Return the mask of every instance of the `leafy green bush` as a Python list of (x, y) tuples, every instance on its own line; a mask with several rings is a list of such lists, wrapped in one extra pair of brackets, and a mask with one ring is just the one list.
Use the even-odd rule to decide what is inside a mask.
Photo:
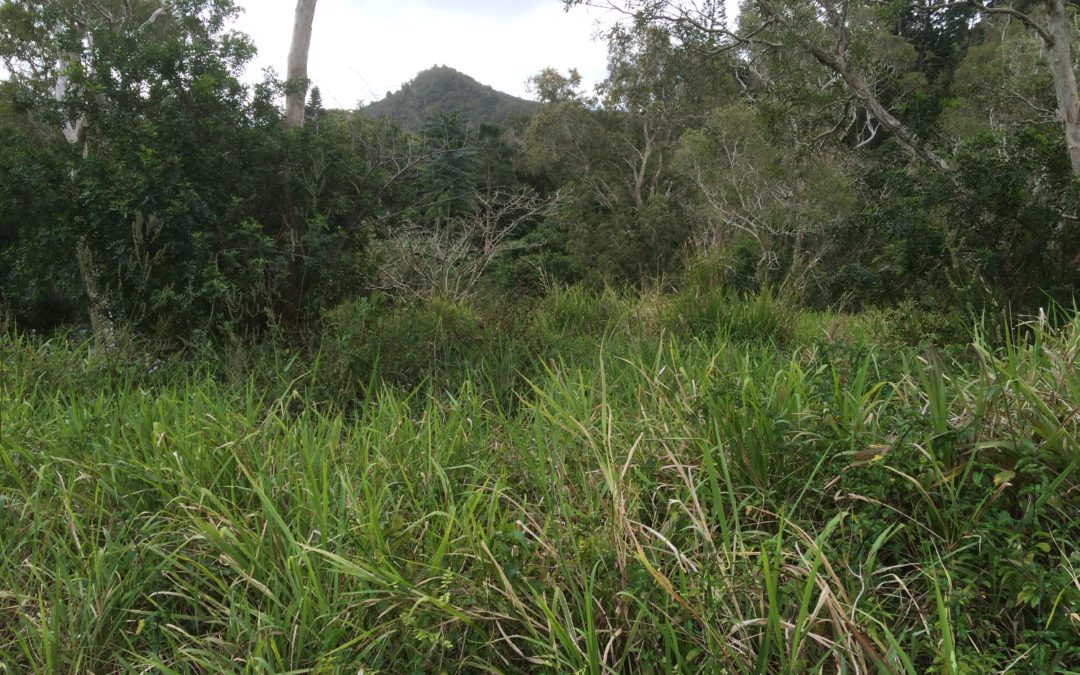
[[(181, 28), (171, 25), (159, 44), (134, 43), (104, 54), (109, 63), (86, 77), (107, 79), (78, 85), (97, 92), (85, 156), (52, 129), (43, 128), (40, 110), (15, 104), (28, 94), (15, 81), (0, 84), (0, 139), (7, 150), (0, 183), (0, 301), (25, 329), (48, 330), (84, 322), (95, 306), (123, 329), (174, 341), (200, 342), (229, 332), (252, 336), (276, 325), (296, 334), (329, 308), (356, 294), (371, 278), (367, 228), (360, 224), (394, 195), (384, 157), (370, 156), (368, 144), (387, 152), (407, 152), (402, 132), (354, 115), (328, 116), (294, 134), (284, 130), (273, 102), (282, 85), (268, 81), (251, 90), (237, 76), (252, 51), (247, 41), (196, 25)], [(125, 80), (147, 88), (147, 95), (130, 98), (110, 80), (116, 72)], [(170, 82), (157, 84), (158, 73), (169, 73)]]
[(957, 309), (1030, 312), (1058, 301), (1070, 305), (1080, 283), (1075, 262), (1080, 252), (1080, 230), (1074, 215), (1080, 202), (1080, 186), (1072, 175), (1059, 129), (1036, 125), (1014, 135), (983, 134), (959, 144), (950, 161), (956, 170), (944, 176), (931, 171), (913, 172), (903, 169), (878, 169), (866, 178), (867, 187), (888, 198), (871, 198), (862, 212), (845, 220), (831, 232), (837, 245), (823, 263), (823, 305), (844, 300), (851, 306), (893, 306), (905, 301), (942, 313)]
[(616, 208), (603, 208), (582, 197), (571, 202), (562, 215), (569, 233), (568, 250), (578, 269), (583, 271), (585, 280), (595, 287), (614, 284), (645, 286), (678, 275), (686, 255), (688, 242), (693, 232), (693, 220), (682, 202), (672, 197), (656, 196), (640, 207), (620, 206)]
[(935, 310), (920, 308), (914, 301), (905, 301), (895, 307), (885, 310), (886, 315), (891, 326), (891, 333), (908, 344), (913, 345), (928, 343), (939, 345), (966, 345), (972, 341), (976, 318), (959, 310)]
[(689, 260), (682, 275), (681, 286), (685, 288), (728, 290), (738, 294), (755, 292), (760, 288), (761, 280), (758, 276), (759, 261), (762, 253), (761, 248), (751, 239), (744, 239), (728, 248), (706, 251)]
[(541, 295), (552, 288), (577, 283), (585, 277), (584, 272), (568, 251), (568, 234), (554, 219), (548, 219), (520, 239), (521, 247), (495, 260), (491, 267), (490, 276), (495, 286), (503, 292), (516, 294)]

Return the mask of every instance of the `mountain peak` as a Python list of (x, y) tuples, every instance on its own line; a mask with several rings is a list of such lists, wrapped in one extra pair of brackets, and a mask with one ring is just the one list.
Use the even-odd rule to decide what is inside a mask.
[(532, 116), (539, 104), (497, 90), (480, 82), (468, 75), (446, 65), (436, 65), (419, 73), (396, 92), (390, 93), (383, 99), (361, 108), (361, 112), (372, 117), (388, 117), (408, 129), (417, 130), (421, 128), (426, 117), (430, 112), (441, 111), (450, 114), (458, 114), (474, 124), (489, 122), (504, 126), (515, 118)]

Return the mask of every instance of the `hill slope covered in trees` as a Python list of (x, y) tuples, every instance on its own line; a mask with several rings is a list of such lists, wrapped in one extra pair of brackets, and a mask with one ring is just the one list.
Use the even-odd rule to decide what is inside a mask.
[(498, 91), (448, 66), (436, 66), (422, 72), (396, 92), (390, 93), (383, 99), (361, 108), (361, 112), (373, 117), (386, 117), (408, 129), (417, 130), (421, 127), (426, 116), (431, 111), (440, 111), (450, 114), (457, 113), (474, 123), (490, 122), (502, 126), (516, 117), (530, 117), (537, 109), (539, 104)]

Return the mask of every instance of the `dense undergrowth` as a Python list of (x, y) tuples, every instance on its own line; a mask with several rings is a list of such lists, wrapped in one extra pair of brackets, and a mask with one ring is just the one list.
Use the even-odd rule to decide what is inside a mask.
[(317, 356), (300, 356), (277, 347), (221, 347), (160, 359), (136, 343), (121, 347), (7, 337), (0, 351), (0, 672), (575, 672), (579, 673), (814, 672), (885, 673), (1070, 672), (1080, 668), (1080, 368), (1080, 321), (962, 337), (969, 323), (906, 309), (849, 315), (798, 312), (768, 295), (745, 299), (688, 291), (674, 297), (598, 294), (571, 288), (520, 308), (440, 302), (391, 310), (372, 300), (340, 307), (327, 322)]

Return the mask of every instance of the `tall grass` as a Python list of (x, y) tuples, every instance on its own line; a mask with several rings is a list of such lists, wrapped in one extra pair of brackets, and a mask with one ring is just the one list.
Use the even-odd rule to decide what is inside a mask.
[[(715, 326), (700, 331), (668, 313), (668, 300), (574, 293), (546, 300), (524, 332), (509, 336), (492, 318), (443, 307), (417, 330), (440, 341), (441, 366), (399, 356), (360, 329), (315, 360), (270, 353), (229, 374), (210, 357), (166, 362), (57, 341), (41, 344), (9, 337), (0, 349), (0, 668), (13, 672), (569, 672), (582, 673), (739, 672), (780, 673), (1067, 672), (1080, 667), (1080, 502), (1077, 491), (1080, 322), (995, 347), (980, 337), (960, 363), (859, 326), (860, 317), (790, 316), (772, 299), (711, 298), (702, 315)], [(342, 363), (369, 364), (343, 374)]]

